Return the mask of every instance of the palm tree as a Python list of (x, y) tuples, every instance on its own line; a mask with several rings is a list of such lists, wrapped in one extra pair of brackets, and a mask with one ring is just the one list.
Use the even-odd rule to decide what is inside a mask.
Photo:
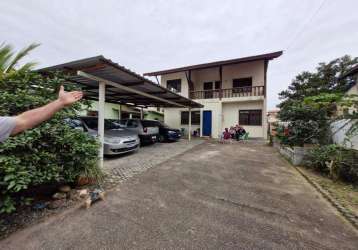
[(34, 43), (26, 47), (21, 50), (16, 54), (15, 53), (12, 46), (7, 44), (2, 43), (1, 45), (0, 43), (0, 76), (2, 76), (11, 72), (16, 71), (25, 71), (33, 69), (36, 64), (35, 62), (29, 62), (20, 67), (21, 68), (15, 69), (15, 68), (19, 61), (24, 57), (32, 50), (39, 46), (41, 44), (36, 44)]

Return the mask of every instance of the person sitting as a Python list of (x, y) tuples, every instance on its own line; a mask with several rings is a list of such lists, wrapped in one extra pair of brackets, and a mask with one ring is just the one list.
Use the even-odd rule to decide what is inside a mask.
[(220, 142), (220, 143), (224, 143), (229, 140), (231, 141), (231, 135), (228, 129), (229, 128), (225, 128), (225, 131), (223, 133), (219, 134)]
[(226, 140), (231, 139), (231, 134), (228, 129), (229, 128), (225, 128), (225, 131), (223, 133), (223, 139)]
[(232, 139), (236, 138), (235, 137), (236, 132), (233, 126), (231, 126), (229, 132), (231, 136)]
[(246, 134), (246, 130), (238, 124), (237, 124), (235, 128), (236, 133), (235, 136), (237, 141), (239, 141), (242, 136)]

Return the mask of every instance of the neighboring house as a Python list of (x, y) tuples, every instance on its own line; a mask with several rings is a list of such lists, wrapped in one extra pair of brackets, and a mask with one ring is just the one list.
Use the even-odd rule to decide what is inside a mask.
[[(104, 115), (106, 119), (115, 119), (134, 118), (140, 118), (140, 110), (136, 108), (125, 105), (116, 104), (114, 103), (110, 103), (106, 102), (105, 105), (104, 109), (105, 109)], [(91, 101), (91, 107), (87, 109), (80, 112), (79, 115), (84, 116), (97, 116), (98, 114), (98, 101)]]
[[(332, 138), (335, 143), (342, 145), (346, 147), (351, 148), (358, 150), (358, 135), (356, 135), (349, 139), (349, 141), (346, 140), (347, 138), (346, 134), (352, 125), (354, 121), (346, 120), (338, 120), (331, 125), (332, 133)], [(342, 77), (344, 78), (348, 78), (352, 81), (351, 82), (346, 92), (346, 95), (358, 95), (358, 65), (354, 67)], [(344, 110), (340, 108), (338, 108), (338, 115), (342, 114), (344, 112), (351, 112), (356, 111), (353, 107), (346, 110)]]
[(279, 122), (278, 115), (279, 110), (272, 110), (267, 112), (267, 116), (268, 130), (269, 134), (274, 135), (272, 136), (276, 135), (276, 131), (277, 123)]
[(351, 94), (358, 95), (358, 65), (354, 66), (349, 72), (344, 75), (344, 77), (351, 77), (352, 82), (349, 88), (346, 93), (348, 95), (353, 95)]
[(164, 122), (164, 114), (165, 113), (161, 112), (161, 108), (155, 108), (151, 107), (145, 110), (144, 111), (144, 119), (151, 120), (157, 120), (163, 122)]
[[(256, 137), (267, 138), (266, 100), (267, 78), (267, 70), (269, 61), (282, 55), (282, 51), (277, 52), (235, 59), (208, 63), (177, 68), (143, 74), (147, 76), (161, 76), (161, 85), (182, 95), (190, 98), (203, 105), (204, 108), (192, 110), (192, 132), (200, 130), (200, 136), (210, 136), (216, 138), (221, 134), (224, 129), (239, 123), (250, 133), (250, 137)], [(173, 108), (164, 108), (164, 119), (165, 123), (174, 128), (183, 128), (187, 133), (189, 116), (187, 109)]]

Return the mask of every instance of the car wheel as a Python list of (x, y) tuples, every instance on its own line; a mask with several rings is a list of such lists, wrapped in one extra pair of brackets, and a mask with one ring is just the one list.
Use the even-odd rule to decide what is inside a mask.
[(163, 135), (159, 135), (158, 141), (160, 142), (164, 142), (165, 140), (164, 136)]

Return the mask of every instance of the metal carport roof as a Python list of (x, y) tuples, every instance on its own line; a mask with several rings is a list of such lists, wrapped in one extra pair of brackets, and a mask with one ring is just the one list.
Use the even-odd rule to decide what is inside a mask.
[[(202, 105), (175, 93), (132, 71), (100, 55), (95, 57), (87, 58), (53, 66), (40, 69), (37, 72), (44, 73), (59, 70), (69, 74), (69, 80), (73, 81), (83, 86), (83, 91), (86, 99), (99, 100), (99, 82), (103, 80), (106, 82), (105, 100), (108, 102), (123, 104), (129, 104), (147, 107), (151, 106), (164, 107), (176, 107), (199, 108), (203, 107)], [(117, 83), (126, 88), (118, 88)]]
[[(96, 56), (49, 67), (40, 69), (39, 68), (38, 72), (46, 74), (52, 71), (62, 71), (68, 74), (68, 80), (75, 82), (81, 85), (87, 99), (98, 100), (98, 133), (101, 144), (99, 152), (99, 165), (103, 168), (104, 123), (104, 106), (105, 102), (109, 102), (123, 104), (128, 104), (145, 107), (151, 106), (164, 107), (177, 107), (188, 108), (190, 114), (192, 108), (199, 108), (203, 107), (202, 105), (175, 93), (149, 80), (126, 68), (102, 56)], [(191, 115), (189, 115), (189, 132), (191, 129)], [(191, 137), (190, 131), (189, 134), (189, 141)]]

